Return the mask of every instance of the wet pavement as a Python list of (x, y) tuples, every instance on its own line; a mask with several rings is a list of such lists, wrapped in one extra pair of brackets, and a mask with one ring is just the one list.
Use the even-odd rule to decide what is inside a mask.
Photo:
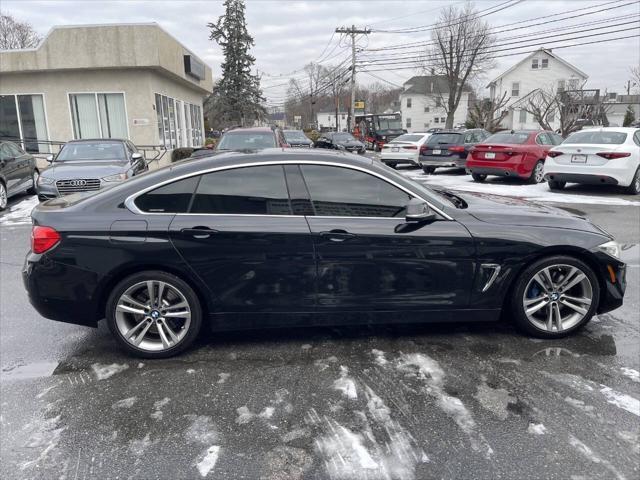
[(193, 349), (178, 358), (159, 361), (137, 360), (118, 351), (104, 324), (96, 330), (43, 320), (29, 305), (19, 276), (30, 233), (28, 225), (0, 225), (0, 477), (8, 479), (102, 479), (113, 478), (160, 479), (205, 478), (228, 479), (541, 479), (634, 479), (640, 476), (640, 209), (636, 206), (569, 203), (556, 205), (586, 214), (624, 244), (623, 257), (629, 263), (626, 305), (594, 320), (578, 334), (563, 340), (543, 341), (520, 336), (509, 323), (268, 330), (208, 335)]

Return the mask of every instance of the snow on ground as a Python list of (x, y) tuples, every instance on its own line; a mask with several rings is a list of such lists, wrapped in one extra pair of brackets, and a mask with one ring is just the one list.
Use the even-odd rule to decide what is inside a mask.
[(508, 179), (496, 177), (489, 177), (485, 183), (474, 182), (471, 176), (460, 173), (454, 170), (448, 170), (432, 175), (428, 175), (417, 169), (403, 169), (398, 172), (428, 186), (442, 187), (454, 190), (484, 193), (505, 196), (518, 197), (539, 202), (560, 203), (596, 204), (605, 205), (640, 206), (640, 201), (629, 200), (607, 190), (597, 194), (578, 192), (573, 193), (571, 187), (563, 192), (552, 192), (546, 182), (534, 185), (529, 185), (515, 179)]
[(0, 225), (8, 225), (31, 224), (31, 216), (30, 218), (31, 211), (39, 202), (36, 195), (24, 198), (8, 208), (9, 209), (0, 216)]

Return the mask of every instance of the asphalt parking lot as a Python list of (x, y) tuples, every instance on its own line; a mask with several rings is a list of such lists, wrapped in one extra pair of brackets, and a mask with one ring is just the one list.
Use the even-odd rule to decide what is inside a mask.
[(29, 196), (15, 198), (0, 219), (0, 474), (5, 479), (206, 478), (233, 479), (574, 479), (634, 479), (640, 476), (640, 200), (610, 188), (572, 187), (558, 194), (548, 192), (545, 185), (527, 186), (499, 179), (480, 186), (458, 172), (444, 171), (430, 177), (415, 169), (402, 172), (428, 184), (523, 197), (582, 213), (614, 235), (623, 245), (623, 258), (628, 264), (626, 302), (620, 309), (596, 318), (575, 337), (547, 342), (523, 337), (507, 322), (496, 324), (463, 323), (448, 325), (289, 329), (214, 334), (203, 337), (195, 348), (175, 359), (143, 362), (119, 352), (104, 325), (95, 330), (47, 321), (30, 308), (19, 274), (30, 238), (29, 212), (35, 203)]

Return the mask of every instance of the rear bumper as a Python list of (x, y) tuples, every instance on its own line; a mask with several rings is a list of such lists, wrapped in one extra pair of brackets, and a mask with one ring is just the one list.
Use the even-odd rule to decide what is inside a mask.
[(466, 163), (466, 169), (468, 173), (474, 173), (486, 175), (490, 175), (510, 177), (529, 178), (532, 172), (530, 168), (528, 168), (521, 162), (497, 161), (489, 161), (467, 160)]
[(424, 155), (420, 155), (419, 159), (421, 166), (444, 167), (457, 167), (461, 168), (465, 167), (466, 159), (455, 156), (442, 156)]
[(606, 175), (586, 174), (568, 173), (551, 173), (544, 176), (545, 181), (553, 181), (583, 184), (590, 184), (594, 185), (598, 184), (609, 185), (618, 185), (619, 183), (617, 179)]
[(638, 167), (638, 162), (628, 158), (623, 158), (609, 161), (604, 165), (559, 164), (553, 159), (548, 157), (545, 163), (545, 180), (549, 179), (574, 183), (603, 184), (629, 186), (633, 180), (636, 170)]
[(95, 273), (86, 271), (79, 268), (52, 261), (41, 255), (29, 253), (25, 261), (22, 272), (23, 283), (27, 291), (30, 303), (45, 318), (66, 323), (95, 327), (99, 318), (97, 292), (98, 279)]

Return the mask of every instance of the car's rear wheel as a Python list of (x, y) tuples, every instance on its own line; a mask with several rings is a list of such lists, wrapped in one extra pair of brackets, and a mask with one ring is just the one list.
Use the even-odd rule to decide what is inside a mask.
[(528, 179), (528, 183), (533, 184), (537, 184), (542, 182), (544, 178), (544, 161), (539, 160), (535, 165), (529, 178)]
[(435, 172), (436, 168), (437, 167), (429, 166), (422, 166), (423, 172), (426, 174), (432, 174)]
[(483, 182), (486, 180), (487, 176), (488, 175), (484, 174), (472, 173), (472, 177), (475, 182)]
[(27, 190), (28, 195), (29, 194), (34, 195), (37, 193), (37, 185), (39, 177), (39, 171), (35, 168), (32, 174), (32, 187)]
[(597, 310), (600, 288), (596, 275), (586, 263), (574, 257), (559, 255), (537, 261), (522, 272), (516, 281), (511, 300), (511, 310), (517, 326), (526, 333), (543, 338), (559, 338), (575, 332), (589, 321)]
[(6, 209), (8, 201), (8, 196), (6, 188), (4, 183), (0, 180), (0, 211), (2, 211)]
[(548, 185), (550, 190), (561, 190), (565, 188), (566, 182), (562, 181), (548, 180)]
[(626, 189), (627, 193), (631, 194), (632, 195), (636, 195), (640, 194), (640, 165), (636, 170), (634, 177), (631, 183)]
[(160, 271), (144, 271), (125, 278), (113, 290), (107, 302), (106, 319), (109, 328), (121, 347), (134, 355), (146, 358), (163, 358), (172, 356), (188, 348), (196, 338), (202, 325), (202, 310), (197, 296), (191, 287), (181, 279), (171, 274)]

